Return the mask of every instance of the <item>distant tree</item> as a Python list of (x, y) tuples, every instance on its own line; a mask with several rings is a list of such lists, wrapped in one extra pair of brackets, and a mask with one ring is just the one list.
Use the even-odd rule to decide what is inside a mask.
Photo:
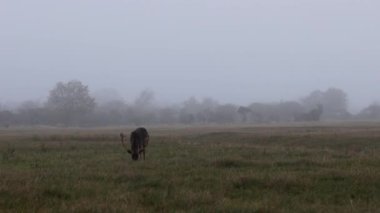
[(155, 96), (153, 91), (151, 90), (145, 89), (147, 90), (142, 91), (136, 99), (134, 105), (129, 110), (128, 114), (131, 115), (131, 119), (134, 124), (139, 125), (143, 125), (149, 123), (153, 123), (157, 120), (156, 115), (154, 104), (154, 102)]
[(268, 123), (276, 121), (278, 121), (279, 117), (277, 112), (275, 110), (275, 104), (261, 103), (253, 103), (249, 105), (249, 107), (252, 111), (250, 115), (250, 120), (254, 123)]
[(323, 107), (320, 103), (317, 108), (313, 109), (310, 111), (309, 112), (300, 114), (295, 116), (295, 121), (307, 121), (305, 122), (314, 121), (320, 121), (322, 113), (323, 113)]
[(182, 104), (183, 105), (180, 111), (179, 120), (183, 123), (189, 124), (194, 123), (208, 123), (212, 121), (213, 117), (215, 117), (215, 111), (218, 106), (219, 106), (218, 102), (211, 98), (206, 98), (201, 101), (201, 102), (196, 99), (195, 97), (191, 97)]
[(98, 90), (94, 92), (92, 92), (94, 98), (95, 98), (97, 105), (101, 105), (109, 103), (115, 101), (123, 101), (123, 99), (119, 93), (114, 89), (109, 88), (105, 88), (105, 89)]
[(147, 90), (142, 91), (138, 97), (137, 97), (135, 101), (135, 105), (141, 108), (142, 107), (144, 108), (149, 106), (152, 105), (155, 97), (154, 94), (155, 93), (151, 90), (145, 89)]
[(347, 107), (348, 109), (348, 104), (347, 95), (343, 90), (335, 88), (330, 88), (325, 92), (324, 97), (324, 101), (323, 105), (325, 109), (326, 113), (326, 115), (331, 117), (334, 118), (344, 118), (347, 116), (348, 112)]
[(158, 110), (158, 115), (159, 123), (166, 124), (172, 124), (177, 122), (179, 118), (177, 117), (179, 117), (178, 113), (179, 115), (178, 109), (174, 107), (166, 107)]
[(180, 110), (179, 119), (181, 123), (187, 124), (191, 124), (196, 122), (196, 116), (201, 110), (201, 105), (199, 101), (194, 97), (190, 97), (188, 100), (184, 101)]
[(237, 121), (238, 114), (237, 113), (237, 108), (235, 105), (229, 104), (224, 104), (226, 105), (221, 105), (216, 108), (215, 111), (212, 121), (218, 123), (233, 123)]
[(14, 118), (15, 116), (13, 112), (12, 114), (12, 112), (8, 110), (3, 110), (5, 111), (0, 111), (0, 126), (3, 127), (7, 128), (14, 122)]
[(188, 100), (184, 101), (182, 110), (187, 114), (197, 114), (200, 110), (201, 112), (201, 103), (194, 97), (190, 97)]
[(69, 125), (74, 123), (78, 121), (78, 119), (91, 112), (92, 112), (95, 107), (95, 100), (90, 96), (88, 86), (83, 85), (80, 81), (73, 80), (66, 83), (60, 82), (56, 84), (55, 88), (51, 90), (46, 104), (47, 108), (58, 115), (58, 117), (64, 124)]
[(248, 107), (240, 106), (237, 111), (241, 118), (241, 121), (245, 123), (248, 121), (248, 117), (251, 112), (252, 114), (252, 110)]
[(277, 114), (278, 112), (278, 116), (281, 122), (290, 122), (295, 120), (295, 116), (303, 112), (303, 108), (301, 104), (297, 102), (293, 101), (286, 101), (278, 104), (277, 103), (276, 110)]
[(364, 109), (358, 114), (358, 118), (362, 119), (371, 120), (376, 120), (380, 119), (380, 105), (377, 103), (373, 103)]
[(196, 114), (196, 118), (198, 122), (204, 123), (208, 123), (211, 122), (213, 117), (215, 117), (215, 111), (219, 104), (217, 101), (211, 98), (204, 98), (200, 104), (199, 105), (199, 109)]
[(184, 124), (193, 124), (195, 122), (195, 118), (194, 114), (186, 112), (184, 109), (181, 109), (179, 116), (179, 121)]
[[(297, 114), (301, 114), (303, 112), (303, 108), (301, 104), (297, 102), (293, 101), (284, 101), (276, 103), (254, 103), (250, 104), (247, 111), (249, 114), (249, 118), (250, 122), (257, 123), (265, 123), (286, 122), (292, 122)], [(246, 109), (240, 107), (240, 114), (245, 112)]]
[(122, 124), (126, 124), (128, 120), (127, 113), (128, 106), (121, 100), (111, 100), (113, 101), (106, 102), (100, 105), (98, 103), (98, 105), (94, 111), (94, 112), (97, 117), (97, 122), (105, 124), (118, 124), (118, 125)]
[(314, 108), (318, 105), (320, 104), (324, 104), (325, 100), (324, 99), (324, 95), (325, 93), (319, 90), (317, 90), (312, 92), (308, 95), (308, 96), (302, 99), (301, 101), (306, 108), (306, 109), (310, 110)]
[(313, 110), (319, 105), (323, 105), (323, 117), (329, 119), (343, 119), (349, 117), (350, 115), (348, 111), (348, 103), (347, 94), (343, 90), (335, 88), (330, 88), (324, 92), (318, 90), (313, 92), (308, 96), (301, 100), (307, 112), (308, 111)]
[(45, 116), (45, 112), (46, 112), (38, 102), (32, 101), (25, 101), (19, 106), (18, 111), (18, 121), (25, 124), (30, 125), (40, 124), (44, 122)]

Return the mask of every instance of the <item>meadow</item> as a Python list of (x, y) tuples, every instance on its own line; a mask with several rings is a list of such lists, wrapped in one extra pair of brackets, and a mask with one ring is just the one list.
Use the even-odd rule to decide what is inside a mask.
[(282, 126), (243, 126), (147, 127), (151, 137), (145, 161), (134, 162), (120, 144), (119, 132), (129, 133), (132, 129), (119, 127), (82, 129), (78, 128), (18, 128), (0, 129), (0, 212), (380, 212), (380, 125), (376, 124), (325, 124)]

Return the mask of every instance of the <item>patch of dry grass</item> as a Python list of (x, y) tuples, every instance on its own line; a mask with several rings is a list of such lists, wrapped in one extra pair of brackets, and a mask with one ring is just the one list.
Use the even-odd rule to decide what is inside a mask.
[(120, 144), (118, 134), (122, 128), (86, 129), (52, 129), (38, 128), (34, 129), (0, 130), (0, 211), (41, 211), (70, 212), (74, 211), (107, 212), (127, 211), (134, 212), (188, 212), (376, 212), (380, 207), (380, 125), (356, 125), (294, 126), (270, 126), (250, 127), (246, 126), (190, 127), (158, 127), (150, 128), (151, 140), (147, 152), (147, 161), (132, 162)]

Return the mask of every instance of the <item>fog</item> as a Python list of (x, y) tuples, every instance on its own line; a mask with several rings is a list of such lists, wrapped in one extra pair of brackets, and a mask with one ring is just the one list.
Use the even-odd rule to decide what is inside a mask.
[(375, 0), (321, 0), (315, 1), (303, 0), (158, 0), (69, 0), (59, 1), (37, 0), (0, 0), (0, 104), (21, 102), (27, 100), (46, 101), (50, 90), (60, 81), (81, 80), (93, 94), (107, 90), (130, 103), (145, 89), (153, 90), (157, 101), (170, 104), (182, 102), (193, 96), (200, 98), (211, 97), (221, 102), (247, 105), (253, 102), (278, 102), (284, 100), (297, 100), (318, 89), (324, 91), (331, 87), (340, 88), (348, 94), (350, 112), (357, 112), (372, 103), (380, 100), (380, 12), (380, 2)]

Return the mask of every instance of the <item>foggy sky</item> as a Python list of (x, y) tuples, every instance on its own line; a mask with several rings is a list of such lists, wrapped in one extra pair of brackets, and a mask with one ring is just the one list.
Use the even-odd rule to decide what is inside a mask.
[(133, 98), (141, 91), (148, 88), (154, 91), (157, 99), (170, 102), (182, 101), (193, 95), (197, 97), (212, 97), (222, 102), (246, 104), (256, 101), (266, 102), (298, 99), (316, 89), (324, 90), (331, 86), (343, 89), (349, 94), (351, 109), (357, 109), (380, 99), (380, 1), (376, 0), (193, 0), (63, 0), (59, 1), (43, 0), (0, 0), (0, 103), (33, 99), (44, 100), (57, 81), (80, 80), (94, 92), (106, 88), (114, 88), (120, 95), (128, 100)]

